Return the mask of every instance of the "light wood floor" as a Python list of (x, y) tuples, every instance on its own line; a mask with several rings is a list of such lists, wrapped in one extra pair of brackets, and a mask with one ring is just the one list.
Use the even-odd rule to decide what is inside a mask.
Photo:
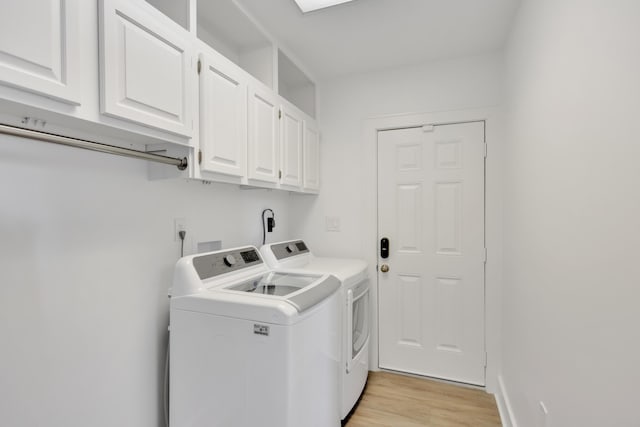
[(501, 424), (494, 397), (484, 391), (452, 385), (430, 380), (383, 372), (370, 372), (367, 385), (360, 401), (344, 425), (348, 427), (415, 427), (419, 426), (440, 427), (464, 426), (473, 427), (500, 427)]

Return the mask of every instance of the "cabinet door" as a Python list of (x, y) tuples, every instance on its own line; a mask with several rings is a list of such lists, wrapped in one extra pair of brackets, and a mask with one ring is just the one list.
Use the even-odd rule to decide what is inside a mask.
[(271, 183), (277, 183), (279, 179), (279, 142), (280, 138), (279, 119), (279, 101), (277, 97), (272, 91), (262, 87), (257, 83), (253, 83), (249, 90), (249, 117), (248, 178)]
[(303, 148), (303, 189), (310, 191), (318, 191), (320, 187), (320, 179), (319, 160), (320, 156), (319, 147), (319, 132), (315, 125), (305, 120), (304, 123)]
[(301, 114), (293, 109), (284, 106), (282, 107), (281, 132), (282, 135), (281, 140), (281, 185), (291, 187), (301, 188), (302, 184), (302, 164), (301, 166), (302, 154), (303, 120)]
[(225, 58), (202, 55), (200, 59), (201, 63), (200, 80), (200, 148), (202, 152), (201, 170), (219, 173), (242, 177), (246, 175), (247, 149), (247, 86), (244, 72)]
[(134, 2), (127, 0), (101, 0), (100, 17), (101, 103), (101, 113), (185, 136), (192, 136), (191, 103), (197, 103), (193, 89), (198, 75), (192, 68), (192, 57), (186, 31), (168, 18), (144, 2)]
[(77, 49), (77, 0), (20, 0), (3, 2), (0, 18), (0, 83), (49, 97), (71, 104), (80, 105), (79, 61)]

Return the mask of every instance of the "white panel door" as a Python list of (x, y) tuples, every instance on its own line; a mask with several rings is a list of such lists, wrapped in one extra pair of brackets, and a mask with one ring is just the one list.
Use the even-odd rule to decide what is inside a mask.
[(249, 124), (248, 128), (249, 134), (248, 159), (248, 178), (271, 183), (277, 183), (279, 179), (279, 147), (280, 139), (279, 116), (279, 101), (277, 96), (270, 90), (254, 82), (249, 89)]
[(319, 142), (319, 138), (320, 136), (316, 126), (305, 119), (304, 124), (303, 149), (303, 190), (318, 191), (320, 187), (320, 174), (319, 163), (320, 159)]
[(378, 132), (378, 239), (389, 238), (389, 257), (384, 259), (379, 255), (379, 364), (383, 368), (484, 386), (485, 378), (484, 316), (484, 122), (469, 123), (384, 131)]
[(77, 41), (78, 36), (77, 25), (77, 0), (17, 0), (3, 2), (0, 14), (0, 83), (12, 86), (72, 104), (80, 105), (79, 63)]
[(187, 31), (144, 2), (133, 2), (126, 0), (101, 0), (100, 16), (101, 102), (102, 113), (111, 116), (189, 137), (193, 134), (191, 112), (197, 102), (192, 91), (198, 76), (192, 66), (191, 43), (187, 38)]
[(201, 170), (241, 177), (246, 176), (247, 151), (247, 86), (244, 72), (225, 58), (201, 55), (200, 86), (200, 148), (202, 155)]
[(281, 133), (281, 185), (291, 187), (300, 188), (302, 185), (302, 150), (303, 128), (303, 119), (301, 113), (287, 107), (282, 106)]

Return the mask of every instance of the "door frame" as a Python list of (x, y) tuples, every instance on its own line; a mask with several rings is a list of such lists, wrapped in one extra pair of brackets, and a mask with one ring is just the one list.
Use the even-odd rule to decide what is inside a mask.
[(366, 255), (372, 285), (371, 290), (370, 370), (379, 371), (378, 334), (378, 286), (376, 266), (378, 261), (377, 246), (378, 223), (377, 212), (377, 180), (378, 176), (377, 159), (378, 146), (377, 139), (378, 131), (427, 125), (440, 125), (479, 121), (485, 121), (485, 139), (487, 146), (487, 156), (485, 160), (485, 245), (487, 249), (487, 262), (485, 268), (485, 348), (487, 353), (486, 390), (492, 394), (498, 391), (498, 375), (501, 369), (501, 350), (502, 251), (502, 182), (503, 112), (496, 107), (492, 108), (393, 115), (368, 118), (364, 121), (361, 151), (363, 155), (363, 162), (361, 187), (363, 191), (363, 213), (362, 253)]

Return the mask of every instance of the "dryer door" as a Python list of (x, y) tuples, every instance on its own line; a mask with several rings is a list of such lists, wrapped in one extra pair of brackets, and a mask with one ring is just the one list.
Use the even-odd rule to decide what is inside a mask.
[(354, 297), (354, 290), (350, 289), (347, 292), (347, 364), (347, 372), (351, 372), (354, 362), (359, 356), (369, 337), (369, 289), (365, 281), (364, 286), (360, 285), (356, 290), (357, 293)]

